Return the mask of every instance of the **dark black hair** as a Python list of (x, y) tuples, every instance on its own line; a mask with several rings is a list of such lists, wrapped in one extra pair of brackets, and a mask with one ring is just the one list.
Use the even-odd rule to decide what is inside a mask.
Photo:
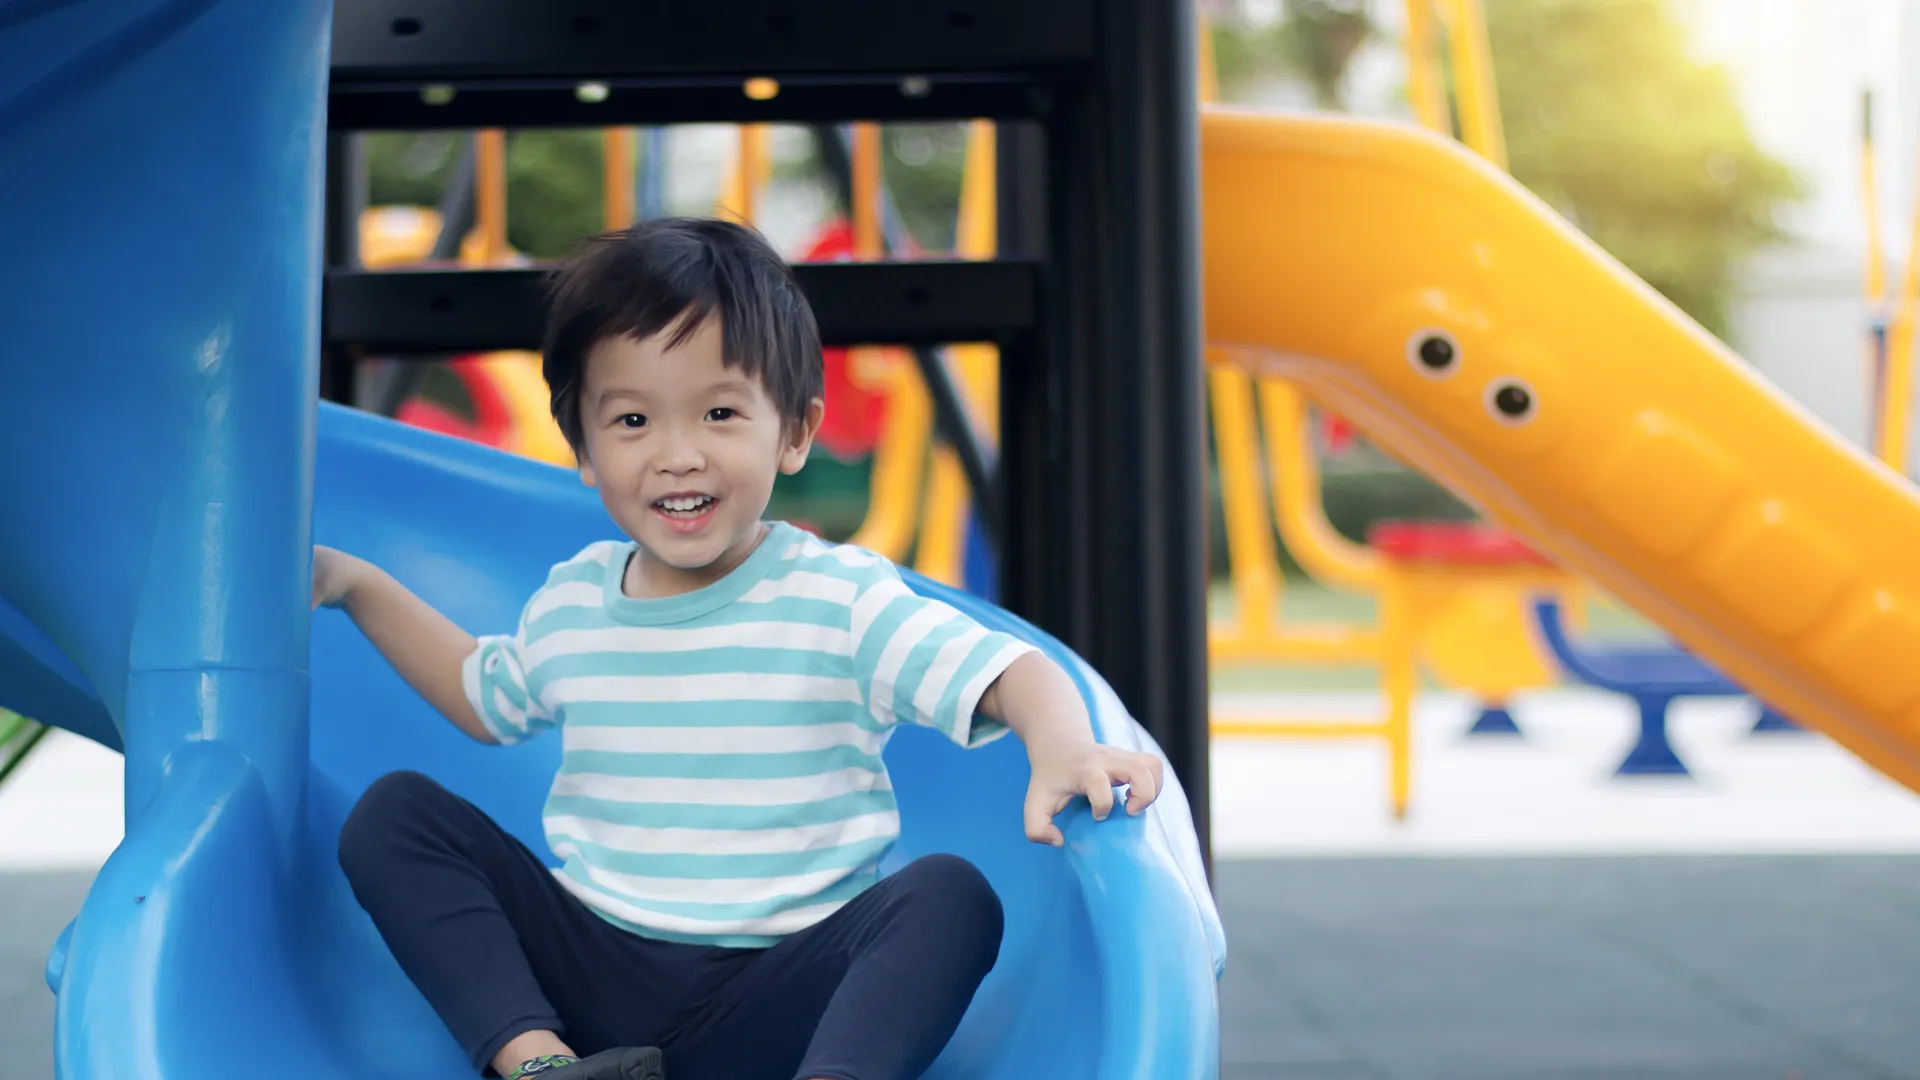
[(823, 354), (813, 313), (782, 258), (760, 233), (748, 226), (720, 219), (679, 217), (645, 220), (621, 230), (587, 239), (559, 265), (549, 279), (549, 305), (543, 367), (553, 416), (576, 453), (584, 447), (580, 395), (587, 355), (598, 341), (618, 334), (642, 340), (664, 332), (669, 347), (683, 343), (712, 316), (719, 315), (724, 363), (762, 381), (785, 422), (803, 422), (810, 400), (824, 394)]

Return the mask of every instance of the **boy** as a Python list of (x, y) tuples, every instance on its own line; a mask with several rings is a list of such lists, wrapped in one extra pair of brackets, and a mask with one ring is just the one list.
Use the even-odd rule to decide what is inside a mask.
[(514, 1080), (658, 1080), (669, 1062), (677, 1080), (903, 1080), (920, 1075), (947, 1043), (997, 956), (1002, 927), (1000, 903), (978, 870), (954, 856), (927, 856), (881, 880), (875, 866), (899, 831), (881, 752), (895, 724), (927, 724), (969, 748), (1013, 730), (1033, 764), (1024, 822), (1030, 840), (1062, 844), (1052, 816), (1080, 793), (1104, 819), (1121, 784), (1133, 815), (1155, 800), (1163, 779), (1159, 759), (1097, 745), (1075, 684), (1040, 652), (910, 591), (885, 559), (762, 519), (776, 476), (802, 467), (823, 414), (821, 349), (811, 312), (779, 256), (751, 229), (711, 219), (650, 220), (592, 242), (557, 273), (543, 367), (556, 420), (625, 540), (599, 542), (554, 568), (511, 634), (473, 638), (375, 567), (342, 552), (315, 548), (314, 603), (343, 607), (404, 678), (462, 731), (480, 741), (507, 745), (559, 726), (564, 756), (543, 814), (546, 839), (564, 866), (555, 873), (475, 807), (415, 773), (392, 774), (370, 785), (343, 827), (339, 858), (356, 895), (406, 972), (480, 1069)]

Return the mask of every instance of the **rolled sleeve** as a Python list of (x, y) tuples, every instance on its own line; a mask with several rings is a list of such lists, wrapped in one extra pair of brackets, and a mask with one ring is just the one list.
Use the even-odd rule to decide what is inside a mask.
[(463, 660), (462, 681), (466, 697), (482, 724), (498, 743), (508, 745), (524, 741), (551, 725), (551, 719), (529, 693), (515, 637), (499, 635), (479, 638), (477, 648)]
[(940, 730), (956, 743), (970, 749), (984, 745), (1007, 734), (1010, 729), (1001, 720), (977, 712), (980, 700), (997, 679), (1020, 657), (1039, 651), (1035, 647), (1003, 633), (989, 632), (963, 663), (962, 669), (948, 684), (949, 689), (932, 708), (922, 713), (917, 709), (916, 721)]
[(855, 669), (869, 712), (881, 723), (931, 727), (962, 747), (977, 748), (1008, 733), (1003, 722), (976, 712), (981, 699), (997, 678), (1020, 657), (1036, 650), (1033, 646), (1007, 634), (988, 630), (948, 603), (912, 592), (896, 575), (889, 574), (867, 585), (855, 605)]

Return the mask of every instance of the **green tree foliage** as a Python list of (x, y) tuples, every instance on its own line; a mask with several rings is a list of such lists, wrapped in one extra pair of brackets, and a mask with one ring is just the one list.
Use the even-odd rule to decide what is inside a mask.
[(1485, 0), (1511, 170), (1514, 176), (1713, 333), (1724, 337), (1734, 269), (1743, 256), (1784, 238), (1775, 218), (1778, 208), (1804, 194), (1798, 177), (1756, 145), (1740, 111), (1735, 87), (1727, 71), (1690, 58), (1684, 32), (1666, 0)]
[[(1670, 0), (1483, 0), (1512, 175), (1711, 332), (1725, 337), (1734, 270), (1746, 255), (1783, 238), (1776, 216), (1780, 208), (1805, 194), (1798, 177), (1756, 145), (1740, 111), (1735, 85), (1723, 69), (1694, 60)], [(1262, 73), (1286, 73), (1307, 83), (1324, 107), (1339, 107), (1346, 68), (1356, 51), (1378, 32), (1359, 0), (1285, 0), (1282, 18), (1272, 27), (1256, 30), (1229, 18), (1215, 22), (1216, 55), (1224, 91), (1230, 94)]]
[(1212, 22), (1216, 68), (1223, 92), (1230, 97), (1260, 75), (1281, 72), (1298, 77), (1309, 87), (1319, 108), (1344, 110), (1344, 80), (1353, 56), (1380, 31), (1370, 15), (1367, 0), (1284, 0), (1281, 19), (1267, 27), (1254, 27), (1235, 17), (1231, 8)]
[(890, 198), (894, 203), (903, 223), (919, 245), (928, 250), (946, 250), (953, 247), (966, 146), (966, 127), (959, 124), (920, 124), (912, 125), (889, 125), (884, 134), (883, 178)]
[(1366, 0), (1287, 0), (1284, 17), (1276, 26), (1276, 45), (1278, 53), (1293, 70), (1298, 71), (1312, 89), (1318, 106), (1329, 109), (1342, 107), (1345, 74), (1355, 53), (1378, 32), (1368, 13)]
[[(517, 250), (536, 258), (553, 258), (565, 252), (575, 238), (598, 232), (602, 223), (602, 170), (601, 137), (597, 130), (530, 130), (511, 132), (507, 145), (508, 243)], [(363, 145), (368, 167), (370, 205), (438, 205), (463, 139), (450, 131), (421, 134), (385, 133), (366, 136)]]

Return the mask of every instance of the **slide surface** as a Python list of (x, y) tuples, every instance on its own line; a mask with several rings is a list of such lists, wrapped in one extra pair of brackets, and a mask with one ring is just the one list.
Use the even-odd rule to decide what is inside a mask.
[(1821, 730), (1899, 782), (1920, 790), (1920, 499), (1911, 485), (1829, 430), (1519, 185), (1459, 145), (1409, 126), (1207, 109), (1201, 131), (1206, 339), (1251, 369), (1284, 376), (1556, 559), (1639, 609), (1720, 670), (1798, 722)]
[[(310, 756), (304, 829), (292, 850), (277, 849), (260, 771), (219, 741), (174, 747), (151, 801), (132, 815), (128, 833), (49, 963), (49, 982), (61, 996), (56, 1051), (61, 1078), (252, 1077), (262, 1057), (297, 1065), (302, 1077), (453, 1077), (467, 1074), (459, 1050), (396, 966), (347, 890), (332, 853), (354, 795), (392, 769), (424, 771), (482, 807), (550, 862), (539, 815), (562, 745), (557, 735), (505, 750), (468, 741), (413, 695), (341, 613), (321, 611), (313, 625)], [(1094, 823), (1082, 808), (1063, 817), (1070, 845), (1062, 852), (1026, 841), (1020, 813), (1027, 775), (1024, 750), (1011, 738), (967, 752), (922, 729), (901, 729), (886, 752), (899, 795), (903, 835), (882, 872), (926, 852), (955, 851), (986, 871), (1008, 912), (1001, 958), (931, 1077), (1214, 1077), (1219, 1046), (1215, 986), (1225, 946), (1177, 782), (1147, 816)], [(509, 627), (551, 563), (614, 530), (597, 499), (568, 471), (348, 409), (321, 406), (314, 499), (315, 541), (366, 554), (466, 627)], [(987, 624), (1035, 640), (1077, 677), (1105, 741), (1153, 748), (1097, 675), (1051, 638), (981, 600), (906, 572), (911, 586), (952, 602)], [(0, 653), (0, 681), (52, 706), (75, 676), (53, 664), (8, 663)], [(54, 708), (50, 720), (92, 732), (95, 710)], [(233, 1073), (204, 1056), (216, 1041)]]
[[(316, 408), (322, 160), (330, 5), (323, 0), (95, 0), (87, 4), (15, 4), (0, 21), (0, 210), (20, 273), (0, 300), (8, 336), (0, 467), (0, 701), (123, 750), (127, 833), (48, 957), (47, 980), (57, 994), (54, 1052), (58, 1080), (237, 1080), (261, 1076), (451, 1078), (473, 1075), (449, 1036), (406, 980), (349, 893), (335, 858), (339, 827), (353, 799), (373, 777), (400, 767), (425, 771), (478, 803), (540, 851), (538, 815), (560, 739), (505, 750), (469, 743), (406, 689), (338, 612), (310, 612), (310, 545), (317, 538), (371, 557), (474, 631), (508, 627), (548, 567), (614, 527), (572, 472), (337, 407)], [(999, 962), (932, 1077), (1214, 1078), (1219, 1068), (1216, 982), (1225, 951), (1183, 794), (1172, 782), (1148, 814), (1094, 823), (1083, 808), (1063, 815), (1064, 851), (1028, 843), (1021, 827), (1026, 757), (1014, 739), (965, 753), (921, 729), (901, 731), (886, 752), (899, 792), (904, 833), (890, 864), (933, 850), (970, 857), (1000, 890), (1008, 921)], [(1151, 748), (1107, 686), (1056, 643), (981, 601), (909, 578), (985, 621), (1038, 641), (1078, 677), (1103, 740)]]

